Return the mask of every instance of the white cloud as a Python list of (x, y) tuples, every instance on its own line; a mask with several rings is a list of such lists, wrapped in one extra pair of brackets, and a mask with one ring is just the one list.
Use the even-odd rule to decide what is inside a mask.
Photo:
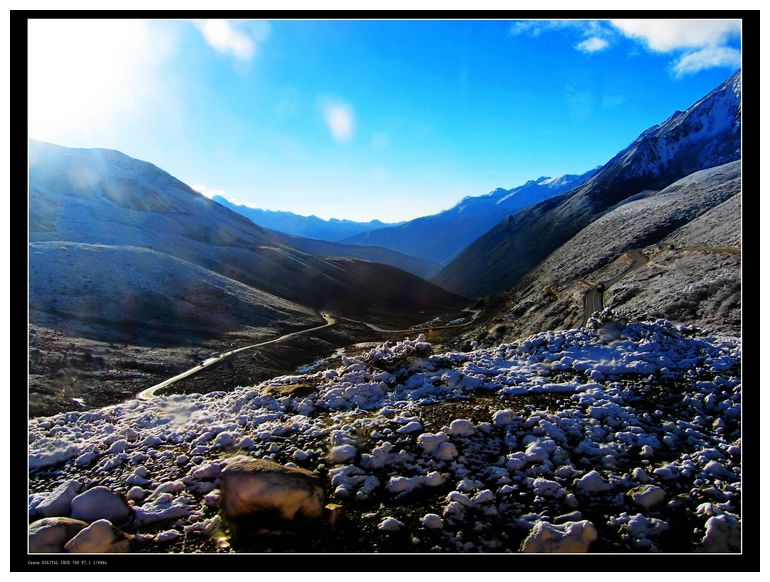
[(609, 45), (608, 41), (600, 37), (593, 36), (577, 44), (575, 48), (583, 52), (590, 53), (598, 52), (608, 47)]
[(330, 132), (336, 141), (343, 142), (350, 140), (354, 132), (354, 116), (352, 108), (347, 104), (337, 101), (326, 101), (322, 107), (324, 120)]
[(676, 76), (681, 76), (694, 73), (704, 69), (715, 67), (740, 67), (741, 63), (741, 56), (740, 51), (727, 47), (708, 47), (703, 49), (687, 54), (682, 57), (674, 64), (673, 69)]
[(230, 55), (241, 61), (248, 61), (256, 54), (259, 44), (264, 42), (269, 38), (271, 29), (269, 23), (264, 21), (254, 21), (247, 23), (234, 24), (230, 21), (224, 20), (207, 20), (197, 23), (197, 25), (207, 43), (218, 52)]
[(555, 31), (573, 31), (584, 38), (574, 47), (578, 50), (585, 53), (591, 53), (601, 51), (609, 46), (609, 38), (615, 33), (607, 21), (589, 20), (529, 20), (527, 21), (515, 21), (509, 28), (509, 36), (515, 36), (526, 34), (537, 37), (546, 32)]
[(215, 196), (224, 196), (224, 190), (208, 188), (206, 185), (197, 184), (195, 185), (191, 185), (191, 188), (209, 198), (213, 198)]
[(543, 33), (555, 30), (573, 29), (583, 33), (585, 37), (600, 34), (606, 28), (601, 21), (591, 20), (524, 20), (513, 22), (509, 28), (509, 35), (516, 36), (523, 34), (528, 34), (535, 37), (539, 36)]
[(740, 21), (734, 20), (664, 20), (638, 19), (630, 20), (611, 20), (612, 24), (626, 36), (640, 41), (653, 51), (658, 52), (668, 52), (681, 49), (690, 49), (721, 45), (730, 39), (739, 35), (741, 28)]
[(535, 37), (549, 31), (562, 31), (581, 36), (582, 40), (574, 46), (580, 52), (591, 53), (605, 50), (613, 40), (623, 36), (636, 42), (649, 51), (656, 53), (677, 53), (671, 71), (678, 76), (713, 67), (740, 66), (740, 50), (729, 46), (728, 42), (740, 37), (742, 23), (738, 20), (692, 19), (687, 20), (665, 19), (616, 19), (612, 20), (534, 20), (513, 22), (509, 28), (509, 35), (516, 36), (525, 34)]

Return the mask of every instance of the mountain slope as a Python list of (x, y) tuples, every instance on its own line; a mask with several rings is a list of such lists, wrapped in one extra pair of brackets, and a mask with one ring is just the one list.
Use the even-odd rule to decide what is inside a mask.
[[(281, 238), (257, 226), (247, 219), (206, 198), (151, 164), (133, 159), (116, 151), (73, 149), (30, 141), (30, 242), (68, 242), (94, 245), (149, 248), (211, 271), (265, 293), (315, 309), (333, 309), (342, 316), (379, 318), (400, 317), (416, 322), (423, 320), (426, 314), (455, 309), (462, 303), (460, 299), (410, 274), (388, 266), (370, 262), (317, 257), (292, 248)], [(52, 257), (41, 246), (41, 252), (31, 256), (32, 268), (46, 268)], [(88, 285), (82, 274), (74, 270), (64, 274)], [(109, 261), (106, 255), (100, 259), (94, 251), (94, 261)], [(140, 295), (145, 291), (139, 287), (135, 292)]]
[(377, 220), (362, 222), (333, 218), (328, 220), (324, 220), (315, 216), (303, 216), (287, 211), (276, 211), (253, 208), (248, 206), (236, 204), (219, 195), (215, 195), (211, 198), (218, 203), (249, 219), (256, 224), (266, 229), (277, 231), (296, 236), (335, 242), (367, 231), (396, 225), (392, 223), (387, 223)]
[(52, 316), (82, 318), (85, 313), (89, 320), (115, 329), (126, 339), (138, 339), (152, 335), (161, 340), (178, 335), (206, 336), (219, 335), (249, 327), (264, 327), (278, 320), (308, 325), (318, 320), (316, 314), (311, 310), (166, 254), (143, 247), (111, 246), (64, 242), (39, 242), (30, 244), (30, 305)]
[(410, 255), (424, 258), (444, 264), (503, 218), (528, 206), (564, 192), (581, 183), (593, 174), (592, 171), (582, 175), (566, 175), (554, 178), (541, 177), (509, 190), (500, 188), (484, 196), (468, 197), (452, 208), (434, 215), (418, 218), (398, 226), (373, 230), (350, 238), (345, 241), (356, 245), (378, 245)]
[(454, 292), (470, 296), (480, 296), (502, 291), (510, 287), (536, 265), (583, 228), (625, 199), (647, 190), (657, 190), (690, 173), (740, 158), (740, 112), (741, 78), (738, 73), (685, 111), (676, 113), (666, 121), (645, 131), (627, 148), (618, 154), (582, 185), (561, 196), (547, 200), (507, 218), (473, 243), (433, 278), (436, 283)]
[(658, 317), (680, 322), (714, 326), (735, 335), (740, 331), (740, 233), (741, 163), (736, 161), (686, 176), (660, 191), (625, 201), (580, 231), (505, 293), (495, 298), (497, 306), (485, 330), (493, 340), (512, 339), (545, 330), (578, 327), (584, 322), (586, 294), (603, 284), (604, 306), (635, 317)]

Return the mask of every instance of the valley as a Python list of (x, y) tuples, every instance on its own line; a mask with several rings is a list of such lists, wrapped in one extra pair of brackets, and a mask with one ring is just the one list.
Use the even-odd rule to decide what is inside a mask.
[(208, 198), (154, 165), (113, 150), (71, 148), (30, 140), (29, 206), (29, 535), (33, 552), (69, 552), (80, 535), (103, 552), (408, 552), (431, 553), (486, 552), (739, 552), (742, 538), (742, 241), (741, 78), (739, 72), (686, 109), (647, 129), (604, 165), (581, 174), (544, 177), (463, 200), (446, 211), (397, 224), (328, 220), (249, 208)]

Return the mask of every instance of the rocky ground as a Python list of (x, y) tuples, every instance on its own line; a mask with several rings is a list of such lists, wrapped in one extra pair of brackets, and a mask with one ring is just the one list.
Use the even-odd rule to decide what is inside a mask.
[[(740, 551), (741, 446), (740, 416), (740, 341), (663, 321), (628, 323), (608, 314), (590, 320), (586, 328), (544, 333), (490, 348), (438, 353), (424, 338), (370, 347), (305, 373), (277, 377), (247, 388), (203, 394), (170, 395), (147, 402), (132, 400), (115, 406), (34, 419), (29, 424), (31, 539), (34, 547), (62, 551), (213, 552), (319, 551), (436, 552), (597, 551), (673, 552)], [(223, 485), (241, 455), (274, 463)], [(222, 507), (246, 507), (247, 517), (225, 516)]]

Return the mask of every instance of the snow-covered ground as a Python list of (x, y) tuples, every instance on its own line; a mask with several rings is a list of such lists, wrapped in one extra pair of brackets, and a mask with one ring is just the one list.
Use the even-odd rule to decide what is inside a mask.
[[(96, 522), (101, 507), (110, 508), (123, 531), (134, 535), (131, 551), (186, 551), (180, 541), (205, 552), (226, 549), (218, 510), (219, 476), (229, 457), (239, 454), (292, 464), (318, 473), (329, 506), (318, 536), (293, 549), (316, 551), (345, 548), (361, 551), (665, 551), (738, 551), (740, 542), (741, 411), (740, 344), (736, 338), (705, 336), (696, 329), (664, 321), (616, 323), (606, 314), (580, 329), (547, 332), (487, 349), (436, 354), (424, 338), (382, 345), (344, 361), (339, 368), (277, 378), (256, 386), (199, 395), (177, 395), (36, 419), (29, 423), (30, 518), (68, 516), (69, 507)], [(131, 515), (126, 519), (117, 500), (88, 503), (88, 491), (99, 485), (126, 499)], [(355, 522), (355, 539), (340, 546), (340, 526), (332, 526), (340, 512)], [(267, 386), (313, 386), (310, 395), (271, 397)]]

